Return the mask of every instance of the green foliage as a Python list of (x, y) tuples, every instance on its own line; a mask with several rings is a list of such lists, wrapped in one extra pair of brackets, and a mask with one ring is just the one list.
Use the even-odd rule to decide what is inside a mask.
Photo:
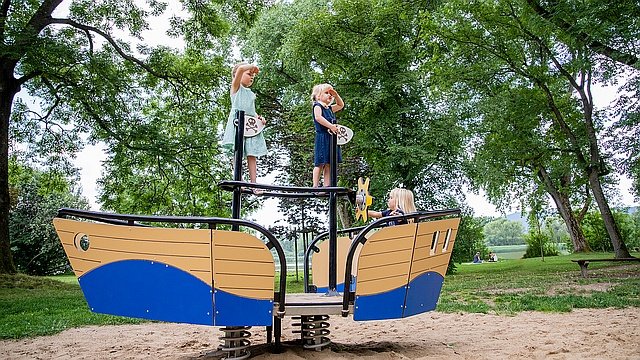
[(559, 244), (561, 243), (566, 244), (571, 244), (569, 236), (565, 223), (558, 217), (548, 217), (545, 219), (544, 226), (542, 230), (548, 235), (551, 242)]
[[(599, 212), (589, 211), (585, 216), (582, 222), (582, 227), (584, 231), (585, 237), (591, 248), (596, 251), (612, 251), (613, 249), (610, 239), (605, 229), (603, 220)], [(638, 240), (639, 231), (638, 223), (639, 216), (637, 213), (629, 214), (625, 211), (615, 210), (613, 212), (614, 218), (622, 236), (623, 240), (628, 247), (634, 248), (640, 246), (640, 240)]]
[(634, 251), (640, 251), (640, 212), (636, 209), (631, 216), (631, 223), (633, 231), (631, 234), (630, 238), (627, 239), (627, 243), (628, 247)]
[[(600, 176), (606, 175), (606, 160), (611, 150), (610, 145), (599, 140), (613, 121), (606, 121), (605, 114), (593, 111), (592, 83), (608, 81), (604, 69), (590, 45), (568, 34), (577, 20), (590, 23), (589, 19), (600, 17), (576, 4), (582, 18), (575, 19), (572, 12), (569, 28), (558, 27), (533, 9), (534, 2), (516, 0), (484, 1), (466, 1), (451, 0), (443, 3), (423, 17), (421, 33), (432, 45), (424, 55), (429, 59), (423, 66), (431, 71), (431, 90), (444, 104), (442, 111), (459, 115), (469, 134), (469, 149), (465, 169), (472, 182), (472, 187), (485, 190), (490, 200), (497, 205), (511, 204), (515, 199), (527, 204), (532, 197), (540, 197), (541, 190), (552, 197), (557, 208), (569, 215), (583, 203), (585, 184), (600, 195), (609, 179), (605, 177), (591, 177), (591, 182), (587, 182), (589, 173), (599, 169)], [(578, 222), (565, 218), (574, 231)], [(607, 204), (602, 196), (597, 196), (601, 208)], [(548, 196), (541, 196), (547, 202)]]
[[(456, 205), (455, 198), (459, 192), (458, 174), (462, 148), (462, 132), (455, 117), (445, 116), (437, 110), (438, 105), (429, 101), (424, 72), (416, 67), (423, 60), (419, 52), (425, 45), (416, 30), (422, 9), (403, 1), (334, 1), (330, 3), (312, 0), (280, 2), (261, 14), (247, 37), (242, 53), (257, 60), (262, 69), (256, 87), (260, 108), (274, 121), (269, 130), (271, 145), (288, 161), (282, 165), (284, 183), (310, 186), (314, 131), (311, 116), (310, 92), (313, 84), (331, 83), (345, 101), (345, 109), (337, 114), (339, 122), (355, 130), (354, 140), (342, 147), (343, 163), (339, 168), (340, 185), (354, 188), (358, 177), (367, 176), (372, 178), (371, 193), (377, 200), (375, 207), (384, 207), (384, 197), (391, 188), (400, 185), (415, 191), (417, 206), (423, 210)], [(299, 207), (286, 207), (285, 211), (296, 211)]]
[(553, 256), (559, 256), (559, 251), (555, 243), (552, 243), (548, 235), (544, 233), (531, 232), (525, 236), (525, 240), (527, 245), (526, 251), (522, 258), (531, 258)]
[[(166, 12), (168, 3), (160, 1), (137, 2), (130, 0), (106, 1), (72, 0), (60, 9), (61, 2), (7, 1), (2, 20), (0, 62), (4, 70), (0, 80), (4, 101), (1, 106), (2, 122), (10, 126), (0, 134), (0, 142), (11, 145), (10, 151), (29, 158), (31, 163), (65, 174), (73, 173), (72, 158), (86, 143), (106, 142), (109, 155), (101, 183), (105, 209), (123, 212), (154, 214), (226, 215), (225, 197), (215, 190), (215, 184), (229, 172), (223, 166), (229, 162), (218, 153), (217, 138), (219, 126), (228, 112), (228, 59), (231, 49), (229, 18), (242, 19), (248, 24), (269, 1), (253, 1), (250, 6), (240, 6), (242, 2), (207, 2), (181, 1), (182, 11), (178, 15), (170, 13), (170, 28), (165, 35), (176, 39), (159, 46), (144, 43), (151, 23)], [(0, 249), (0, 272), (13, 272), (9, 249), (7, 184), (2, 182)], [(0, 173), (7, 174), (7, 153), (0, 161)]]
[(473, 257), (476, 252), (480, 252), (483, 257), (488, 254), (488, 250), (486, 246), (485, 236), (483, 230), (484, 226), (490, 220), (486, 218), (477, 218), (467, 213), (464, 213), (459, 227), (450, 262), (446, 273), (453, 273), (456, 271), (456, 267), (455, 263), (469, 262), (473, 260)]
[(484, 235), (489, 246), (504, 245), (516, 245), (524, 243), (524, 236), (523, 238), (524, 229), (521, 223), (517, 221), (512, 221), (505, 218), (500, 218), (486, 224), (484, 227)]
[(58, 209), (64, 207), (88, 209), (88, 202), (74, 190), (75, 183), (69, 183), (61, 174), (53, 172), (44, 172), (23, 166), (13, 162), (11, 175), (12, 185), (16, 190), (16, 204), (11, 210), (10, 214), (9, 231), (11, 238), (11, 249), (14, 261), (18, 271), (32, 275), (46, 275), (57, 274), (70, 270), (69, 263), (52, 223)]
[(526, 251), (527, 245), (524, 244), (520, 245), (515, 245), (493, 246), (489, 246), (489, 250), (495, 253), (498, 257), (499, 261), (503, 259), (520, 259)]

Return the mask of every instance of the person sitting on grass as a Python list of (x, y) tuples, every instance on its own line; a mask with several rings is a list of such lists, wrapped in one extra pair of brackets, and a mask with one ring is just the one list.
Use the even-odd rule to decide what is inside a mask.
[(474, 255), (473, 262), (475, 264), (482, 263), (482, 258), (481, 260), (480, 253), (478, 252)]

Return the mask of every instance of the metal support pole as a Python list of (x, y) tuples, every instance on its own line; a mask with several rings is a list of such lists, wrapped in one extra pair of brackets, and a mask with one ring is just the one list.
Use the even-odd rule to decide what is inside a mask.
[[(235, 124), (236, 128), (236, 132), (234, 148), (234, 167), (233, 175), (234, 181), (242, 181), (244, 134), (245, 111), (237, 111)], [(242, 188), (236, 187), (233, 192), (232, 207), (232, 218), (236, 219), (240, 219), (241, 209), (241, 196)], [(239, 225), (232, 225), (232, 231), (239, 231)]]
[(296, 282), (299, 281), (299, 275), (298, 256), (298, 238), (299, 232), (296, 231), (293, 239), (294, 241), (294, 248), (295, 264), (296, 278)]
[[(338, 295), (337, 290), (337, 230), (337, 195), (334, 191), (329, 194), (329, 274), (328, 295)], [(330, 145), (331, 146), (330, 157), (330, 187), (337, 187), (337, 135), (332, 133)]]

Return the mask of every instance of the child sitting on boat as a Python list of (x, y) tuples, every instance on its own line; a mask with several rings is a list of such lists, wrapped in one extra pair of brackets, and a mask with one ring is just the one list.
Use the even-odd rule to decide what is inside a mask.
[[(396, 215), (401, 215), (411, 213), (416, 211), (413, 194), (410, 190), (401, 188), (395, 188), (390, 191), (387, 204), (389, 208), (378, 213), (378, 211), (368, 210), (368, 216), (374, 218), (379, 218)], [(388, 225), (398, 225), (408, 223), (404, 218), (397, 221), (390, 221)]]

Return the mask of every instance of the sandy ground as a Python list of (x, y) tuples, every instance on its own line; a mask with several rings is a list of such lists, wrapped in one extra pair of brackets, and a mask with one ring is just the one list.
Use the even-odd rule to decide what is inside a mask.
[[(640, 359), (640, 308), (623, 309), (581, 309), (565, 314), (554, 314), (534, 312), (521, 313), (516, 316), (506, 316), (475, 314), (448, 314), (432, 312), (400, 320), (364, 322), (354, 322), (351, 318), (331, 317), (330, 322), (332, 346), (322, 351), (305, 350), (294, 343), (298, 336), (292, 333), (291, 318), (283, 319), (283, 354), (273, 354), (265, 344), (266, 332), (264, 327), (252, 328), (252, 359), (352, 359), (357, 358), (376, 359)], [(57, 335), (12, 341), (0, 341), (0, 359), (216, 359), (221, 357), (216, 351), (221, 333), (218, 328), (179, 324), (152, 323), (139, 325), (88, 327), (67, 330)]]

